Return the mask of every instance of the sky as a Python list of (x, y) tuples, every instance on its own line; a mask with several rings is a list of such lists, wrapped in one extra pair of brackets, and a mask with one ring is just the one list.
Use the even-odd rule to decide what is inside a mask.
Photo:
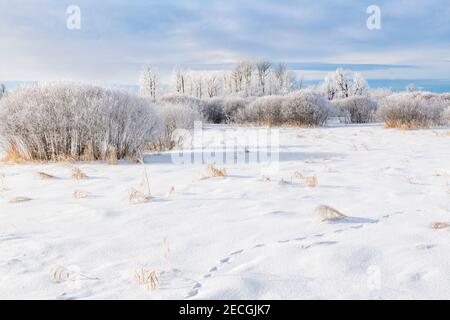
[[(136, 84), (142, 65), (151, 64), (165, 80), (176, 64), (192, 69), (223, 69), (243, 59), (267, 59), (274, 62), (286, 62), (306, 79), (321, 79), (328, 72), (339, 67), (360, 71), (367, 78), (398, 79), (450, 79), (450, 2), (446, 0), (272, 0), (108, 0), (101, 1), (82, 0), (0, 0), (0, 81), (54, 81), (58, 80)], [(370, 15), (366, 11), (369, 5), (377, 5), (381, 11), (381, 30), (368, 30), (366, 22)], [(80, 8), (80, 29), (70, 30), (66, 21), (72, 16), (65, 11), (73, 4)]]

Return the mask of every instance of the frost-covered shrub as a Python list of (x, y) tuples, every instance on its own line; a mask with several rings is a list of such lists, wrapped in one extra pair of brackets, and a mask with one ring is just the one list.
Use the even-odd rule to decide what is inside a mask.
[(158, 99), (158, 102), (163, 104), (165, 103), (177, 105), (181, 105), (188, 106), (194, 109), (200, 110), (201, 107), (203, 103), (200, 99), (190, 96), (175, 93), (173, 94), (168, 94), (163, 96)]
[(141, 153), (146, 143), (153, 141), (160, 133), (160, 119), (150, 102), (145, 99), (125, 92), (108, 90), (97, 87), (68, 84), (57, 84), (26, 88), (22, 88), (12, 92), (0, 101), (0, 141), (4, 144), (4, 148), (8, 153), (13, 153), (18, 160), (32, 160), (55, 161), (66, 159), (75, 160), (103, 160), (110, 158), (112, 154), (118, 159), (129, 158), (136, 159)]
[(209, 122), (216, 123), (233, 123), (238, 122), (238, 118), (241, 113), (245, 108), (247, 101), (246, 99), (239, 97), (226, 97), (222, 98), (213, 98), (206, 100), (203, 109), (203, 115), (205, 119)]
[(282, 105), (282, 114), (285, 121), (288, 124), (307, 127), (318, 126), (323, 125), (327, 120), (331, 112), (331, 108), (329, 102), (324, 95), (310, 90), (301, 90), (287, 95)]
[(450, 106), (448, 107), (443, 111), (442, 116), (442, 120), (443, 124), (448, 125), (450, 126)]
[(224, 113), (222, 99), (218, 98), (214, 98), (206, 100), (205, 99), (202, 109), (202, 113), (204, 118), (206, 122), (211, 123), (217, 124), (226, 122), (225, 121), (225, 115)]
[(373, 100), (367, 97), (361, 96), (355, 96), (344, 99), (336, 100), (331, 104), (336, 108), (337, 115), (342, 118), (343, 118), (346, 123), (368, 123), (374, 121), (376, 111), (377, 107), (377, 103)]
[(267, 125), (271, 126), (274, 125), (279, 125), (283, 124), (282, 105), (286, 97), (280, 96), (265, 96), (256, 99), (248, 105), (242, 113), (239, 120), (241, 122), (248, 122)]
[(389, 128), (396, 128), (409, 129), (430, 127), (439, 123), (444, 108), (434, 95), (419, 93), (398, 93), (387, 97), (381, 101), (377, 114), (379, 119), (385, 122), (385, 126)]
[(152, 146), (153, 149), (160, 150), (169, 150), (182, 144), (183, 140), (183, 136), (177, 135), (176, 130), (179, 129), (193, 129), (195, 121), (202, 121), (202, 116), (199, 111), (192, 107), (180, 104), (170, 104), (166, 103), (158, 106), (157, 109), (158, 113), (161, 117), (162, 121), (162, 129), (161, 134), (157, 140)]

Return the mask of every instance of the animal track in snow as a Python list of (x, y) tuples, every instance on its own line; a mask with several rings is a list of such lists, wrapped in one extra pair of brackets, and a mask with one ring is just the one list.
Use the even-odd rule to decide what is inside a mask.
[[(350, 217), (339, 222), (333, 223), (341, 225), (341, 227), (337, 229), (328, 232), (315, 234), (308, 237), (306, 236), (302, 236), (290, 239), (278, 240), (267, 243), (260, 243), (251, 247), (248, 249), (242, 249), (234, 251), (227, 256), (219, 260), (219, 263), (209, 269), (208, 273), (205, 274), (201, 277), (205, 280), (211, 279), (215, 275), (225, 266), (233, 262), (233, 258), (248, 251), (258, 250), (271, 245), (282, 245), (293, 244), (311, 239), (324, 238), (330, 235), (336, 235), (350, 231), (355, 231), (363, 229), (368, 225), (376, 225), (382, 220), (390, 219), (395, 216), (404, 214), (405, 213), (400, 211), (383, 216), (379, 219), (375, 220), (371, 219), (355, 218)], [(328, 246), (337, 245), (340, 241), (332, 240), (322, 240), (303, 245), (299, 248), (306, 250), (321, 246)], [(203, 286), (199, 281), (193, 288), (192, 286), (190, 293), (187, 298), (191, 298), (197, 295)], [(342, 228), (342, 224), (357, 224), (344, 228)], [(425, 249), (430, 249), (426, 247)]]

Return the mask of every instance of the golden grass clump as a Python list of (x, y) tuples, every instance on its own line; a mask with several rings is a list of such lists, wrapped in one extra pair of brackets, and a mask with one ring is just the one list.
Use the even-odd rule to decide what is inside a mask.
[(151, 199), (151, 198), (150, 194), (141, 192), (133, 188), (132, 188), (128, 190), (128, 200), (130, 204), (140, 204), (149, 202)]
[(108, 165), (117, 165), (118, 163), (118, 159), (117, 150), (114, 148), (112, 148), (112, 149), (108, 151), (106, 157), (106, 161)]
[(20, 152), (18, 148), (14, 145), (10, 145), (7, 149), (5, 153), (5, 156), (3, 160), (4, 161), (8, 163), (22, 163), (28, 161), (24, 157)]
[(439, 137), (450, 137), (450, 131), (445, 131), (447, 132), (434, 132), (435, 135)]
[(438, 230), (446, 229), (450, 227), (450, 224), (445, 222), (435, 222), (430, 225), (430, 227), (431, 229)]
[(56, 178), (52, 175), (48, 174), (44, 172), (38, 172), (38, 178), (42, 180), (50, 180)]
[(320, 205), (314, 210), (314, 214), (317, 220), (323, 223), (331, 222), (339, 220), (345, 218), (346, 216), (337, 210), (329, 206), (324, 205)]
[(207, 170), (210, 177), (226, 177), (227, 175), (227, 173), (225, 169), (222, 169), (222, 170), (215, 167), (214, 165), (210, 164), (209, 166), (208, 164)]
[(9, 203), (19, 203), (28, 202), (32, 200), (31, 198), (27, 197), (14, 197), (9, 200)]
[(73, 198), (78, 200), (81, 199), (88, 198), (91, 194), (88, 192), (81, 190), (75, 190), (73, 193)]
[(87, 178), (87, 175), (79, 168), (76, 168), (72, 169), (72, 178), (76, 180), (82, 180)]
[(138, 284), (140, 285), (144, 285), (146, 286), (148, 290), (156, 290), (160, 282), (160, 278), (162, 274), (162, 272), (154, 270), (148, 270), (143, 268), (135, 271), (135, 278)]
[(408, 122), (406, 121), (402, 121), (398, 120), (400, 121), (386, 121), (384, 125), (385, 130), (386, 129), (399, 129), (405, 131), (415, 130), (420, 129), (430, 128), (431, 125), (427, 122), (415, 121)]
[(305, 180), (305, 182), (306, 186), (311, 187), (316, 187), (318, 184), (318, 179), (315, 175), (313, 176), (307, 177)]

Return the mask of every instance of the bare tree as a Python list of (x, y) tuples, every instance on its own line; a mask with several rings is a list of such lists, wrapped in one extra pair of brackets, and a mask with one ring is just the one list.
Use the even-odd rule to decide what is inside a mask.
[(260, 87), (262, 89), (262, 93), (264, 96), (266, 89), (266, 79), (271, 67), (271, 63), (269, 61), (263, 60), (256, 63), (256, 67), (258, 78), (258, 83)]
[(185, 94), (186, 79), (186, 75), (184, 71), (180, 67), (176, 66), (174, 71), (174, 75), (175, 79), (174, 78), (175, 85), (175, 89), (177, 93), (181, 94)]
[(243, 76), (245, 87), (246, 93), (247, 95), (251, 95), (252, 94), (251, 89), (253, 74), (253, 65), (251, 61), (245, 61), (241, 63), (242, 67)]
[(232, 78), (234, 82), (234, 84), (235, 92), (237, 93), (242, 91), (242, 87), (244, 76), (244, 65), (241, 63), (240, 63), (234, 67), (232, 71)]
[(6, 88), (4, 84), (1, 84), (0, 87), (0, 100), (6, 92)]
[(156, 96), (157, 76), (150, 66), (145, 66), (141, 72), (140, 79), (140, 92), (141, 96), (150, 97), (154, 99), (157, 97)]
[(209, 97), (211, 98), (218, 95), (219, 87), (219, 82), (218, 77), (216, 73), (210, 73), (206, 78), (206, 88), (208, 96)]

